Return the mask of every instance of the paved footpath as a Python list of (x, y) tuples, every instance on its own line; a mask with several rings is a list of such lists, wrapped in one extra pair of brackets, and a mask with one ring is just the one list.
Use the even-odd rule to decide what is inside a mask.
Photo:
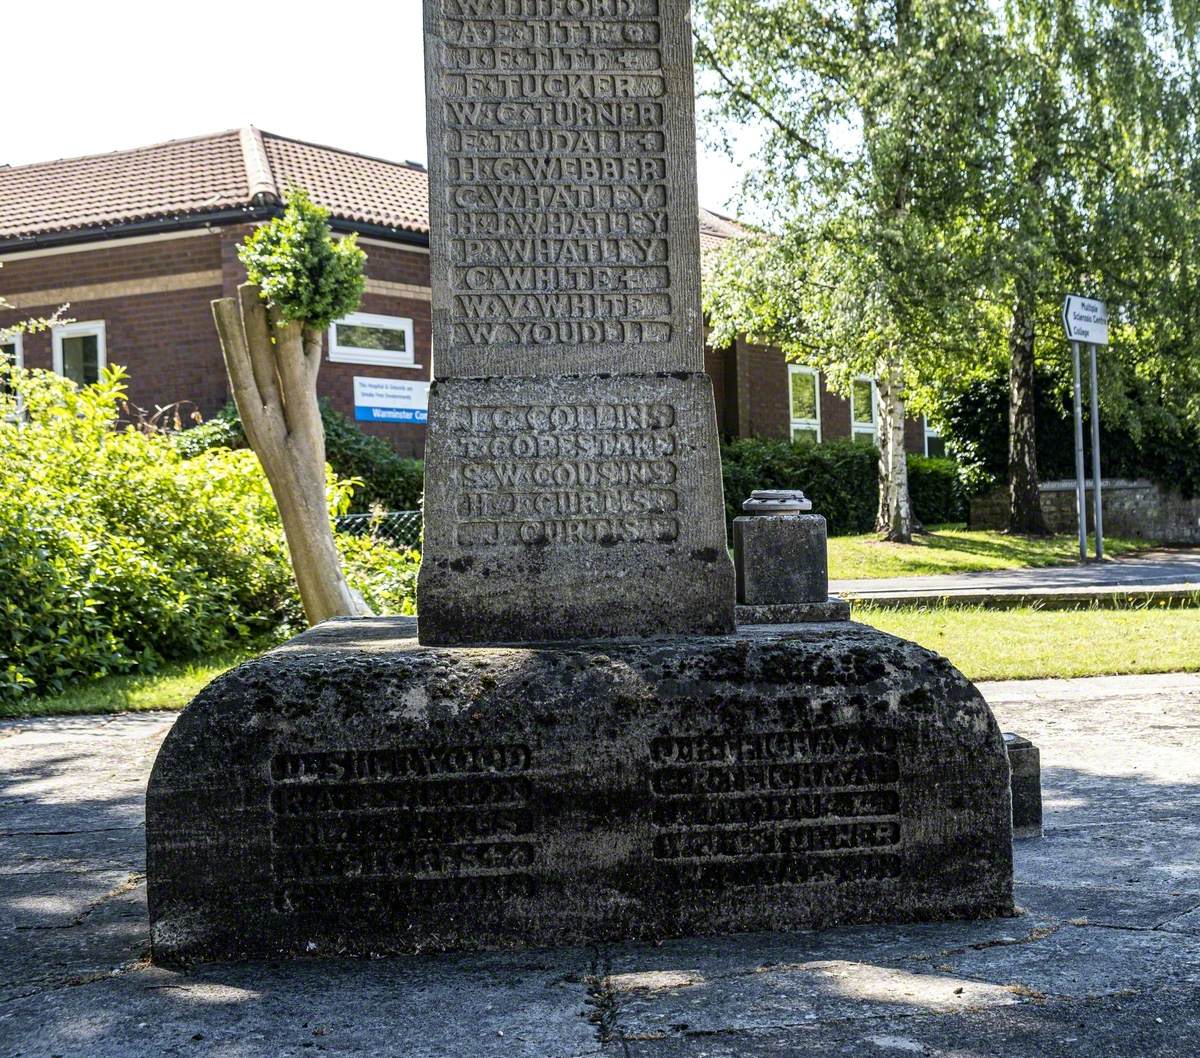
[(588, 949), (359, 961), (235, 964), (174, 973), (147, 965), (142, 792), (156, 750), (172, 719), (168, 714), (0, 723), (0, 1057), (214, 1056), (234, 1058), (339, 1055), (463, 1058), (570, 1058), (729, 1058), (847, 1056), (851, 1058), (1112, 1056), (1200, 1056), (1200, 676), (1151, 676), (983, 685), (1003, 727), (1031, 737), (1042, 749), (1047, 836), (1016, 845), (1018, 918), (991, 921), (739, 936)]
[(1117, 598), (1127, 601), (1144, 601), (1168, 598), (1187, 598), (1200, 593), (1200, 549), (1150, 551), (1084, 565), (891, 578), (830, 580), (831, 593), (884, 605), (917, 605), (944, 602), (962, 605), (1014, 605), (1069, 606), (1095, 601), (1101, 603)]

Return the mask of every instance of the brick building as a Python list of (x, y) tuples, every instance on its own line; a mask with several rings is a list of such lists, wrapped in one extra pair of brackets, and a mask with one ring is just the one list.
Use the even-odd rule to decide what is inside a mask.
[[(419, 164), (389, 162), (247, 128), (120, 152), (0, 169), (0, 293), (16, 308), (0, 312), (0, 328), (28, 316), (47, 315), (66, 302), (68, 322), (48, 333), (4, 339), (0, 353), (27, 367), (49, 368), (86, 384), (107, 362), (128, 368), (131, 400), (147, 409), (187, 400), (209, 417), (228, 401), (228, 388), (209, 301), (232, 294), (245, 277), (235, 247), (253, 226), (279, 213), (283, 191), (299, 186), (330, 211), (335, 232), (356, 232), (367, 255), (365, 295), (359, 313), (330, 327), (318, 388), (341, 411), (406, 454), (420, 455), (424, 444), (423, 403), (431, 371), (427, 175)], [(713, 379), (720, 432), (727, 437), (875, 437), (873, 383), (863, 378), (849, 401), (831, 393), (812, 369), (786, 364), (779, 350), (739, 340), (731, 349), (706, 349), (706, 366)], [(701, 210), (701, 248), (710, 249), (742, 233), (735, 221)], [(930, 442), (920, 420), (906, 429), (910, 451), (925, 451)]]

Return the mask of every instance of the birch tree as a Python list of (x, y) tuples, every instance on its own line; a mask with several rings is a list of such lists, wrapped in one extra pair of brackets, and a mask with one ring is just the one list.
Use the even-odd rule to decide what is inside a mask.
[(908, 493), (903, 427), (916, 388), (935, 370), (978, 356), (978, 332), (986, 323), (987, 262), (973, 217), (987, 205), (988, 176), (996, 151), (998, 103), (993, 16), (986, 4), (975, 0), (788, 0), (700, 0), (695, 47), (713, 125), (733, 123), (762, 133), (745, 188), (776, 221), (769, 237), (731, 248), (717, 260), (707, 276), (705, 303), (717, 342), (742, 330), (781, 346), (789, 357), (817, 366), (844, 392), (857, 373), (877, 378), (881, 500), (877, 527), (885, 538), (909, 543), (915, 522)]
[(315, 388), (322, 355), (322, 334), (332, 321), (357, 309), (364, 288), (363, 255), (353, 236), (334, 242), (325, 212), (312, 204), (302, 192), (290, 191), (284, 214), (257, 229), (238, 250), (251, 281), (239, 287), (237, 297), (214, 300), (212, 306), (234, 397), (248, 441), (262, 465), (278, 507), (307, 621), (312, 625), (332, 617), (371, 615), (360, 595), (347, 584), (332, 530), (327, 497), (324, 434)]
[[(1151, 0), (1008, 0), (1000, 12), (1005, 69), (1002, 148), (995, 186), (995, 250), (1002, 282), (998, 294), (1007, 308), (1006, 342), (1009, 382), (1009, 528), (1016, 533), (1046, 533), (1039, 497), (1033, 386), (1036, 360), (1063, 363), (1065, 350), (1058, 314), (1066, 292), (1104, 297), (1124, 327), (1116, 348), (1135, 349), (1138, 362), (1164, 356), (1169, 360), (1191, 355), (1196, 288), (1191, 265), (1197, 192), (1195, 100), (1197, 96), (1196, 43), (1200, 6), (1191, 0), (1166, 4)], [(1108, 376), (1111, 393), (1119, 392), (1118, 374), (1141, 366), (1118, 352)]]

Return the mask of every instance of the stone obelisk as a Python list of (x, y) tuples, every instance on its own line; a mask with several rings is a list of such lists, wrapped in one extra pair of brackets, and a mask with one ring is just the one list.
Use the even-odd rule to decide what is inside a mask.
[(425, 4), (434, 368), (426, 457), (425, 532), (418, 595), (420, 640), (432, 644), (543, 641), (629, 635), (729, 632), (733, 627), (733, 572), (726, 548), (719, 454), (712, 389), (703, 364), (689, 0), (430, 0)]

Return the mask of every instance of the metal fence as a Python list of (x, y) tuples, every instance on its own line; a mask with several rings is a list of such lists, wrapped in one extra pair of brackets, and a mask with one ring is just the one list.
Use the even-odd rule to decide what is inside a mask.
[(422, 527), (422, 513), (418, 511), (408, 511), (386, 512), (380, 511), (361, 514), (344, 515), (335, 519), (335, 527), (337, 531), (357, 536), (374, 536), (388, 541), (398, 547), (419, 547)]

